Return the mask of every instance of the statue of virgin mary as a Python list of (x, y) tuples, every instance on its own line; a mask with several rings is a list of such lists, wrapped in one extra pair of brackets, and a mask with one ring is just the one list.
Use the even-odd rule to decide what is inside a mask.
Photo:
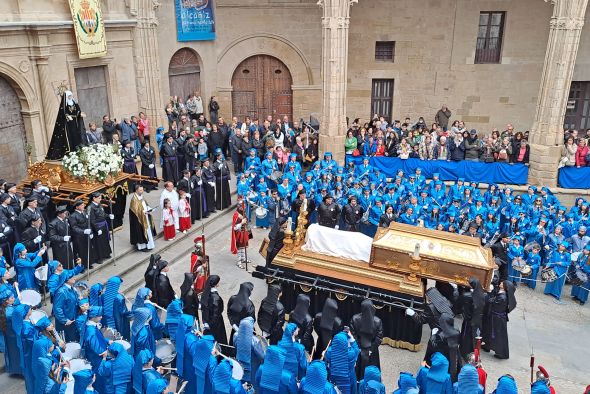
[(79, 146), (87, 144), (85, 128), (83, 118), (83, 114), (78, 104), (74, 99), (71, 91), (65, 91), (62, 95), (58, 112), (49, 148), (46, 156), (46, 160), (60, 160), (68, 153), (76, 150)]

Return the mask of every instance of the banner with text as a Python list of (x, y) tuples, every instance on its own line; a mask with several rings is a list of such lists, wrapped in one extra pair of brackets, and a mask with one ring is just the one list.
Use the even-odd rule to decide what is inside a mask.
[(73, 21), (73, 26), (77, 41), (79, 56), (82, 59), (106, 56), (107, 50), (106, 33), (104, 27), (104, 21), (100, 3), (100, 0), (69, 0), (69, 3)]
[(177, 41), (191, 41), (214, 40), (216, 37), (214, 15), (214, 7), (213, 0), (175, 0), (175, 5), (177, 32)]

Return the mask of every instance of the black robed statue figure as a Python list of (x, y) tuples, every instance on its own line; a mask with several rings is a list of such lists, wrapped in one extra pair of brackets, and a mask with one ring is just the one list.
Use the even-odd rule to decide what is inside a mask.
[(81, 145), (87, 144), (86, 136), (83, 118), (83, 114), (77, 102), (73, 99), (73, 95), (71, 91), (65, 91), (62, 95), (52, 137), (46, 157), (47, 160), (60, 160), (68, 153), (75, 150)]

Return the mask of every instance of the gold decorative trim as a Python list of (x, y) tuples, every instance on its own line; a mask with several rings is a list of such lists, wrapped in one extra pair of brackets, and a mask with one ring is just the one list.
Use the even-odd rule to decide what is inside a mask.
[(422, 349), (422, 345), (420, 344), (414, 344), (404, 341), (397, 341), (393, 339), (386, 337), (382, 339), (382, 344), (387, 345), (391, 347), (396, 348), (408, 350), (414, 352), (418, 352)]

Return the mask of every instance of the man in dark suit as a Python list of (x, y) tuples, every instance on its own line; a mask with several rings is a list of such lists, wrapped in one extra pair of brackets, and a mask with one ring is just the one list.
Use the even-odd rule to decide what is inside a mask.
[(502, 233), (500, 236), (500, 241), (494, 244), (491, 248), (493, 256), (494, 256), (499, 267), (498, 270), (499, 270), (500, 282), (508, 279), (508, 258), (507, 253), (509, 245), (510, 239), (509, 235), (506, 233)]
[(56, 210), (57, 217), (50, 222), (48, 228), (48, 235), (53, 253), (53, 259), (59, 261), (67, 269), (72, 269), (74, 265), (73, 260), (74, 256), (70, 241), (71, 239), (69, 222), (66, 220), (67, 212), (66, 206), (58, 206)]
[(395, 221), (395, 216), (393, 212), (393, 207), (392, 205), (388, 205), (384, 214), (381, 215), (379, 223), (379, 227), (383, 227), (388, 228), (390, 224), (390, 223)]

